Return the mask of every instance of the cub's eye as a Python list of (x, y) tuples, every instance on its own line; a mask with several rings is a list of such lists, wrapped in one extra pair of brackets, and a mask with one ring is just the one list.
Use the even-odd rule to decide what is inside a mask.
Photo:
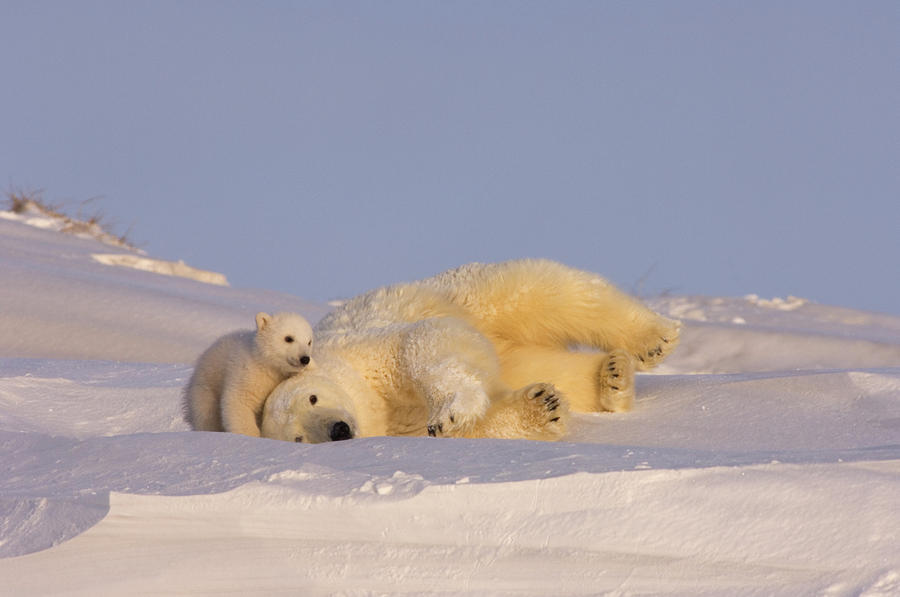
[(286, 342), (289, 343), (293, 343), (294, 341), (294, 337), (289, 335), (284, 338), (285, 343)]
[(311, 405), (315, 405), (317, 403), (318, 399), (316, 395), (310, 395), (309, 400), (309, 401)]
[(294, 441), (297, 443), (301, 443), (303, 442), (303, 438), (302, 436), (298, 436), (294, 438)]
[(311, 348), (312, 342), (312, 341), (311, 338), (308, 342), (308, 346), (310, 346)]

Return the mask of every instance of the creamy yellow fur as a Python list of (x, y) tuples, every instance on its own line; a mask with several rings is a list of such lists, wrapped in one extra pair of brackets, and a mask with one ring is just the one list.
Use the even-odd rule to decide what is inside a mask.
[(261, 417), (263, 405), (268, 395), (279, 383), (303, 369), (309, 361), (312, 348), (312, 329), (306, 319), (295, 313), (279, 313), (274, 316), (259, 312), (256, 317), (257, 331), (237, 331), (219, 338), (199, 357), (190, 380), (185, 390), (183, 402), (185, 418), (196, 431), (226, 431), (259, 437), (260, 433), (258, 421)]
[(657, 314), (596, 275), (546, 260), (524, 260), (493, 264), (471, 264), (422, 281), (381, 288), (351, 300), (316, 325), (317, 362), (307, 373), (280, 384), (267, 400), (263, 418), (262, 436), (293, 441), (326, 441), (344, 423), (352, 436), (433, 434), (450, 436), (555, 439), (564, 434), (568, 407), (581, 411), (628, 410), (634, 395), (634, 370), (653, 367), (672, 351), (678, 342), (679, 324)]

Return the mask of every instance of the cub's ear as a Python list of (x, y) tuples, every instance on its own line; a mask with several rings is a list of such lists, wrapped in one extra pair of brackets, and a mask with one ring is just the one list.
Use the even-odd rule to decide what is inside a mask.
[(270, 322), (271, 324), (272, 317), (268, 314), (264, 312), (259, 312), (256, 316), (256, 320), (257, 330), (260, 331), (264, 329)]

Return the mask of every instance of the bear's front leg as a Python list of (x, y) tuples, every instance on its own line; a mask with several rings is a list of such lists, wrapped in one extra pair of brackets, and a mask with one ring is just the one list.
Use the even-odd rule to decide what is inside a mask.
[(487, 411), (491, 403), (491, 396), (498, 395), (498, 389), (501, 385), (499, 359), (491, 342), (464, 321), (449, 317), (420, 320), (408, 329), (401, 344), (401, 361), (404, 374), (424, 401), (428, 412), (427, 427), (428, 434), (434, 436), (459, 436), (466, 433)]
[(265, 396), (259, 396), (259, 388), (251, 388), (249, 384), (237, 382), (227, 379), (220, 403), (220, 409), (223, 427), (225, 431), (259, 438), (260, 432), (257, 411), (261, 409)]
[(417, 380), (427, 405), (429, 416), (427, 424), (427, 431), (430, 436), (459, 436), (464, 434), (474, 426), (485, 415), (490, 405), (490, 398), (479, 378), (478, 372), (457, 361), (443, 361), (427, 372), (423, 372)]
[(507, 396), (494, 400), (486, 416), (481, 420), (468, 432), (467, 437), (526, 439), (551, 441), (560, 439), (566, 432), (569, 409), (568, 401), (560, 394), (555, 386), (549, 383), (535, 383), (510, 392)]
[(238, 402), (233, 401), (227, 404), (223, 404), (222, 414), (223, 426), (227, 432), (236, 433), (255, 437), (259, 437), (260, 433), (256, 415), (252, 409)]

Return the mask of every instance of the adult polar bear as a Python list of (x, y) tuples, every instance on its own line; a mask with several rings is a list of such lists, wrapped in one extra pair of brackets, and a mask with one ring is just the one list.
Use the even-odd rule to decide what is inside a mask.
[(598, 276), (546, 260), (519, 260), (495, 264), (470, 264), (418, 282), (385, 287), (350, 300), (321, 320), (315, 328), (318, 355), (303, 374), (282, 382), (268, 397), (263, 414), (263, 437), (310, 443), (369, 436), (396, 435), (556, 439), (565, 433), (566, 411), (622, 411), (630, 409), (634, 394), (634, 370), (654, 367), (676, 347), (680, 324), (660, 316)]

